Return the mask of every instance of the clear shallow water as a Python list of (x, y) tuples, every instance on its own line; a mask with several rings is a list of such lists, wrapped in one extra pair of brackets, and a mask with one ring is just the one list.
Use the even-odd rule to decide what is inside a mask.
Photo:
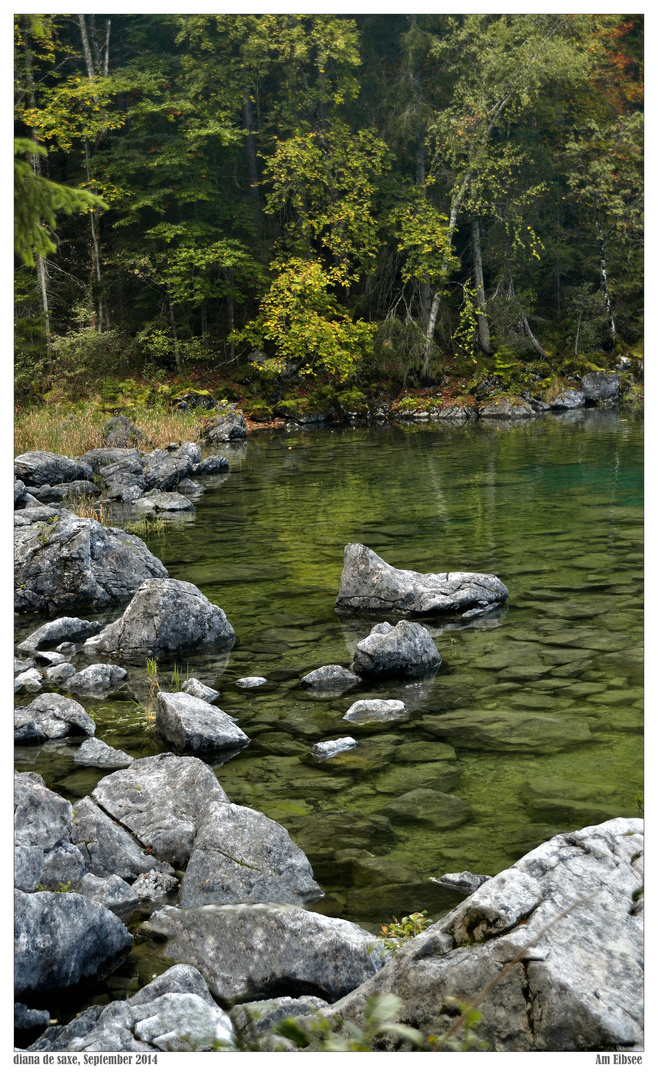
[[(215, 771), (229, 797), (276, 818), (307, 853), (326, 895), (316, 909), (377, 929), (383, 921), (423, 908), (436, 917), (462, 898), (428, 880), (458, 869), (493, 875), (553, 834), (636, 812), (642, 784), (642, 424), (638, 420), (592, 409), (580, 417), (550, 417), (520, 426), (305, 430), (254, 436), (245, 448), (229, 448), (232, 472), (198, 502), (195, 520), (146, 541), (174, 577), (191, 581), (225, 610), (238, 636), (229, 659), (183, 658), (177, 669), (210, 682), (222, 691), (218, 702), (252, 738), (251, 746)], [(315, 698), (298, 687), (301, 675), (325, 663), (350, 664), (353, 646), (377, 620), (340, 620), (333, 611), (346, 542), (362, 541), (395, 566), (421, 571), (470, 570), (498, 574), (510, 590), (508, 611), (468, 625), (428, 623), (444, 661), (435, 679), (412, 685), (390, 681), (339, 696)], [(97, 720), (97, 736), (140, 757), (160, 752), (144, 715), (145, 674), (138, 672), (137, 701), (84, 701)], [(53, 746), (20, 750), (18, 766), (42, 772), (48, 784), (71, 799), (88, 794), (104, 773), (71, 765), (71, 751)], [(405, 699), (409, 715), (393, 724), (357, 728), (341, 719), (351, 703), (364, 695)], [(350, 734), (359, 740), (359, 748), (319, 766), (308, 755), (314, 742)], [(260, 690), (240, 690), (234, 681), (248, 675), (266, 676), (268, 683)], [(171, 689), (172, 664), (159, 664), (161, 689)], [(391, 810), (388, 804), (412, 790), (411, 808)]]

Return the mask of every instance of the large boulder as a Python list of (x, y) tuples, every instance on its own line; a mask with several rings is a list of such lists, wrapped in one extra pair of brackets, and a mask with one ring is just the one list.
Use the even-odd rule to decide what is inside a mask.
[(91, 468), (86, 462), (73, 458), (44, 451), (30, 451), (21, 455), (15, 459), (15, 475), (28, 487), (40, 487), (44, 485), (56, 485), (68, 483), (77, 480), (93, 481), (93, 473)]
[(163, 754), (140, 759), (130, 766), (102, 779), (91, 794), (103, 810), (126, 828), (158, 858), (166, 861), (177, 867), (183, 867), (190, 858), (198, 820), (209, 802), (229, 802), (227, 797), (210, 767), (196, 758)]
[(585, 374), (580, 382), (583, 395), (588, 402), (596, 402), (608, 400), (615, 400), (619, 398), (621, 380), (619, 372), (613, 371), (609, 372), (593, 372)]
[[(641, 912), (643, 832), (642, 820), (618, 818), (574, 833), (556, 836), (480, 887), (452, 911), (397, 952), (395, 962), (333, 1006), (322, 1010), (323, 1016), (348, 1020), (362, 1026), (366, 1003), (373, 994), (395, 993), (403, 1003), (397, 1020), (431, 1034), (442, 1035), (454, 1020), (454, 1013), (445, 1005), (448, 996), (471, 1001), (523, 948), (542, 936), (490, 991), (480, 1008), (483, 1017), (476, 1030), (494, 1051), (582, 1051), (643, 1046), (643, 921)], [(379, 1049), (402, 1049), (394, 1037)]]
[(85, 797), (74, 805), (71, 829), (71, 841), (84, 854), (86, 871), (102, 878), (117, 875), (130, 882), (153, 871), (171, 872), (171, 867), (160, 862), (138, 845), (128, 830), (120, 826), (89, 797)]
[(116, 968), (130, 948), (133, 939), (119, 918), (101, 905), (78, 894), (43, 892), (31, 894), (16, 890), (14, 896), (15, 935), (14, 948), (14, 977), (17, 996), (29, 991), (42, 993), (76, 985), (83, 979), (99, 978)]
[(215, 756), (240, 749), (249, 744), (250, 740), (240, 728), (233, 717), (208, 702), (184, 692), (157, 694), (156, 731), (166, 743), (179, 753), (188, 753), (207, 756)]
[(160, 491), (170, 491), (182, 480), (191, 474), (192, 468), (201, 462), (201, 451), (198, 444), (187, 442), (182, 444), (173, 451), (157, 449), (144, 456), (144, 468), (147, 490), (156, 489)]
[(66, 680), (65, 687), (67, 692), (80, 694), (84, 696), (103, 697), (127, 678), (127, 670), (117, 665), (107, 664), (93, 664), (72, 675)]
[(33, 892), (39, 887), (49, 889), (74, 884), (81, 879), (85, 871), (84, 857), (71, 843), (72, 806), (68, 801), (46, 787), (41, 777), (33, 773), (16, 773), (14, 788), (14, 842), (15, 886), (25, 892)]
[(582, 408), (585, 403), (585, 395), (579, 391), (572, 389), (568, 389), (557, 396), (550, 404), (550, 409), (557, 411), (564, 411)]
[(315, 995), (329, 1002), (336, 1001), (380, 969), (385, 962), (375, 937), (353, 923), (325, 916), (289, 905), (259, 903), (189, 908), (163, 907), (140, 929), (165, 941), (163, 948), (165, 956), (192, 964), (204, 977), (213, 995), (224, 1005), (261, 997)]
[(161, 580), (152, 579), (143, 583), (135, 593), (123, 615), (85, 643), (85, 651), (91, 653), (120, 654), (127, 657), (158, 657), (190, 650), (210, 652), (230, 648), (235, 639), (235, 634), (222, 609), (210, 603), (197, 587), (190, 583), (173, 579)]
[(109, 768), (113, 769), (129, 765), (133, 762), (134, 758), (126, 752), (108, 745), (103, 741), (92, 737), (84, 741), (74, 755), (73, 760), (75, 764), (99, 768)]
[(132, 457), (125, 457), (115, 462), (100, 466), (99, 472), (105, 489), (105, 498), (112, 500), (119, 500), (125, 502), (133, 502), (140, 498), (146, 489), (147, 483), (141, 458), (136, 455)]
[(480, 419), (502, 419), (515, 420), (532, 419), (534, 416), (534, 412), (530, 404), (522, 400), (505, 396), (501, 396), (485, 405), (481, 408), (479, 413)]
[(103, 436), (107, 447), (121, 448), (136, 447), (139, 442), (144, 440), (144, 434), (128, 417), (119, 414), (112, 417), (103, 427)]
[(28, 508), (16, 514), (15, 547), (15, 608), (17, 612), (45, 612), (53, 614), (83, 605), (95, 610), (128, 601), (145, 579), (167, 578), (167, 572), (160, 560), (153, 556), (143, 541), (116, 528), (106, 528), (94, 519), (78, 517), (67, 511), (58, 511), (48, 520), (38, 516), (43, 507)]
[(181, 886), (180, 901), (182, 907), (196, 907), (206, 904), (228, 904), (246, 902), (268, 901), (298, 904), (319, 899), (323, 893), (314, 878), (310, 863), (302, 851), (292, 842), (286, 829), (260, 812), (236, 804), (212, 802), (206, 807), (199, 819), (192, 854)]
[(477, 615), (496, 605), (504, 603), (508, 597), (508, 591), (501, 581), (493, 575), (459, 572), (427, 574), (393, 568), (363, 544), (347, 544), (344, 553), (344, 563), (339, 593), (336, 603), (336, 612), (387, 612), (394, 615)]
[(192, 467), (190, 475), (195, 476), (201, 475), (204, 476), (216, 475), (222, 473), (228, 472), (230, 467), (229, 461), (225, 457), (218, 455), (208, 455)]
[(435, 673), (443, 661), (428, 631), (421, 625), (402, 620), (394, 627), (386, 622), (374, 626), (368, 636), (357, 643), (351, 670), (361, 677), (371, 679), (386, 677), (417, 678)]

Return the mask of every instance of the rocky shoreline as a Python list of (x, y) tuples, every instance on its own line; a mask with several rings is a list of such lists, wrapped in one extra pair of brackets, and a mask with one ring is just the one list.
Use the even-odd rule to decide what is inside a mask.
[[(218, 692), (192, 678), (177, 693), (157, 693), (156, 732), (167, 751), (137, 760), (95, 738), (95, 721), (73, 695), (103, 697), (131, 680), (131, 664), (165, 656), (229, 654), (236, 636), (226, 614), (190, 583), (172, 579), (141, 539), (57, 505), (82, 494), (151, 513), (190, 513), (163, 498), (192, 482), (227, 470), (226, 458), (202, 456), (199, 444), (187, 443), (145, 454), (130, 447), (97, 448), (76, 459), (34, 451), (16, 458), (16, 611), (53, 617), (17, 645), (15, 692), (30, 699), (15, 711), (15, 743), (72, 742), (76, 763), (106, 770), (90, 795), (74, 803), (50, 790), (36, 772), (15, 773), (15, 1022), (21, 1043), (31, 1050), (182, 1051), (298, 1050), (293, 1040), (269, 1033), (274, 1021), (297, 1016), (301, 1027), (323, 1017), (361, 1024), (371, 995), (395, 992), (401, 1003), (401, 1020), (426, 1034), (442, 1034), (453, 1020), (449, 999), (470, 999), (526, 945), (528, 950), (488, 999), (480, 1032), (493, 1049), (541, 1051), (642, 1048), (642, 821), (622, 818), (553, 838), (492, 879), (477, 875), (441, 884), (471, 894), (442, 919), (391, 956), (378, 938), (352, 923), (307, 910), (323, 893), (307, 857), (278, 822), (228, 798), (213, 769), (250, 743), (238, 720), (213, 704)], [(414, 678), (437, 672), (442, 659), (431, 636), (416, 619), (438, 615), (466, 621), (505, 608), (508, 590), (493, 574), (419, 573), (392, 567), (363, 545), (347, 545), (336, 610), (396, 619), (377, 623), (356, 646), (350, 671), (332, 664), (308, 673), (301, 684), (308, 693), (359, 688), (400, 676)], [(87, 984), (116, 969), (136, 942), (158, 941), (173, 966), (126, 1000), (88, 1007), (66, 1025), (52, 1024), (43, 1004), (48, 994)], [(318, 759), (351, 752), (362, 729), (405, 716), (404, 702), (372, 696), (355, 702), (344, 716), (356, 735), (308, 747)], [(245, 438), (248, 427), (238, 409), (222, 408), (205, 431), (211, 443)], [(433, 792), (437, 814), (458, 823), (470, 808), (455, 796)], [(106, 625), (73, 616), (74, 610), (99, 611), (125, 604), (123, 615)], [(412, 790), (391, 801), (389, 818), (404, 820)], [(391, 1035), (375, 1048), (387, 1051), (409, 1048)], [(528, 402), (529, 413), (502, 416), (522, 422), (539, 414)], [(145, 916), (133, 934), (125, 926), (135, 912)], [(439, 416), (426, 418), (465, 423), (473, 416)], [(605, 383), (599, 402), (616, 403)]]

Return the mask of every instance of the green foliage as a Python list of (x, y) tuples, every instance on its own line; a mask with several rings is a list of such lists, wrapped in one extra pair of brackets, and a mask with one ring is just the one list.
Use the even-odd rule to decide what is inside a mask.
[[(427, 917), (427, 910), (420, 912), (415, 912), (399, 920), (393, 916), (390, 923), (382, 925), (380, 937), (387, 951), (395, 952), (399, 946), (424, 931), (432, 923)], [(415, 406), (417, 404), (414, 399), (410, 399)]]
[(289, 364), (301, 375), (314, 375), (324, 371), (343, 381), (353, 376), (371, 348), (373, 328), (361, 319), (354, 323), (328, 290), (342, 280), (339, 272), (324, 270), (320, 262), (295, 259), (275, 265), (278, 275), (261, 303), (260, 315), (234, 336), (236, 342), (248, 341), (261, 350), (267, 345), (276, 350), (275, 358), (253, 364), (257, 370), (282, 373)]

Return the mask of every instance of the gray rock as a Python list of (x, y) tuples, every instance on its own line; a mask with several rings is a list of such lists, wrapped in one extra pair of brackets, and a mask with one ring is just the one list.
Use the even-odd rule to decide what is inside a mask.
[(147, 483), (141, 459), (135, 456), (108, 464), (100, 467), (100, 475), (104, 485), (106, 498), (131, 503), (140, 498), (146, 489)]
[(481, 419), (530, 419), (534, 417), (534, 412), (530, 404), (524, 401), (515, 400), (503, 397), (482, 407), (479, 413)]
[(110, 691), (126, 679), (128, 674), (127, 670), (117, 665), (99, 663), (88, 666), (75, 674), (67, 680), (65, 687), (67, 692), (76, 693), (85, 696), (104, 696)]
[(331, 690), (347, 690), (353, 688), (361, 683), (359, 676), (339, 665), (326, 665), (310, 672), (302, 678), (301, 684), (305, 689), (318, 691)]
[(131, 764), (134, 759), (130, 754), (110, 746), (106, 743), (96, 738), (90, 738), (85, 740), (74, 755), (73, 760), (75, 764), (103, 768), (114, 768), (121, 767)]
[(158, 735), (178, 752), (206, 755), (214, 755), (241, 748), (249, 744), (250, 740), (239, 727), (234, 717), (206, 701), (186, 693), (158, 693), (155, 728)]
[(27, 655), (33, 655), (51, 646), (56, 646), (64, 642), (83, 642), (101, 629), (101, 623), (75, 618), (61, 617), (40, 627), (25, 639), (16, 647), (18, 652)]
[(195, 512), (194, 504), (185, 496), (177, 492), (164, 492), (154, 489), (146, 493), (143, 497), (136, 500), (134, 505), (136, 509), (147, 515), (163, 512)]
[(481, 751), (538, 753), (547, 754), (574, 747), (591, 740), (592, 734), (586, 721), (569, 714), (548, 714), (544, 712), (487, 710), (458, 710), (435, 717), (426, 716), (420, 723), (422, 729), (457, 746)]
[(29, 668), (14, 678), (14, 695), (23, 691), (30, 693), (38, 693), (42, 688), (42, 674), (35, 668)]
[(463, 893), (471, 894), (477, 890), (484, 882), (490, 880), (491, 875), (480, 875), (474, 874), (468, 871), (453, 873), (449, 873), (437, 878), (433, 877), (429, 879), (436, 884)]
[[(335, 1006), (321, 1010), (328, 1019), (338, 1017), (362, 1025), (365, 1005), (371, 994), (394, 993), (403, 1001), (397, 1021), (441, 1035), (454, 1019), (443, 1007), (447, 995), (470, 1000), (526, 945), (543, 930), (541, 938), (488, 994), (476, 1033), (489, 1042), (490, 1050), (569, 1052), (642, 1046), (643, 920), (634, 903), (641, 886), (642, 820), (616, 819), (572, 833), (554, 837), (487, 882), (435, 924), (399, 949), (394, 962)], [(385, 1049), (396, 1049), (395, 1042), (388, 1042)]]
[(17, 1002), (14, 1005), (14, 1029), (22, 1031), (47, 1027), (50, 1021), (50, 1013), (46, 1010), (42, 1010), (28, 1009), (23, 1003)]
[(27, 713), (25, 709), (19, 709), (14, 710), (14, 742), (18, 745), (31, 745), (40, 743), (46, 741), (47, 737), (41, 729), (31, 714)]
[(339, 739), (315, 743), (310, 753), (318, 760), (327, 760), (346, 750), (352, 749), (358, 745), (358, 741), (351, 737), (345, 737)]
[(146, 480), (147, 490), (154, 489), (164, 492), (172, 490), (177, 484), (191, 473), (193, 466), (199, 464), (201, 457), (200, 447), (193, 443), (184, 443), (172, 452), (158, 449), (144, 456), (144, 471)]
[(176, 487), (176, 492), (189, 498), (193, 498), (202, 495), (205, 489), (204, 489), (203, 485), (187, 477), (180, 482)]
[(57, 845), (49, 851), (45, 852), (40, 877), (40, 885), (47, 889), (59, 892), (76, 885), (85, 874), (85, 860), (78, 848), (68, 842), (64, 842)]
[(235, 685), (241, 688), (249, 688), (247, 689), (256, 688), (265, 685), (268, 681), (263, 677), (253, 676), (251, 677), (247, 677), (236, 680)]
[(312, 994), (333, 1002), (377, 972), (384, 962), (375, 937), (354, 924), (292, 906), (260, 903), (222, 906), (208, 905), (198, 908), (163, 908), (153, 914), (142, 930), (165, 938), (164, 954), (174, 959), (184, 958), (201, 972), (214, 996), (226, 1005), (268, 996)]
[(182, 683), (182, 690), (187, 694), (205, 701), (211, 703), (220, 696), (220, 692), (206, 685), (195, 678), (190, 678)]
[(396, 699), (360, 699), (352, 704), (343, 717), (345, 721), (356, 723), (375, 721), (384, 721), (398, 719), (406, 713), (406, 707), (403, 701)]
[[(93, 519), (79, 517), (61, 510), (58, 519), (49, 523), (30, 521), (15, 530), (15, 608), (17, 612), (43, 611), (55, 614), (75, 605), (98, 609), (127, 601), (146, 579), (167, 577), (167, 572), (162, 563), (152, 555), (143, 541), (116, 528), (105, 528)], [(22, 512), (23, 518), (31, 512), (27, 510)]]
[(38, 774), (27, 772), (14, 774), (14, 840), (17, 845), (26, 847), (33, 846), (39, 847), (43, 851), (48, 851), (60, 843), (69, 841), (73, 814), (71, 803), (48, 788)]
[(91, 467), (84, 461), (44, 451), (30, 451), (15, 458), (15, 474), (27, 487), (36, 486), (63, 484), (78, 480), (94, 481)]
[(297, 998), (285, 996), (265, 1000), (249, 1002), (234, 1006), (229, 1014), (237, 1033), (246, 1041), (266, 1035), (275, 1024), (289, 1017), (309, 1015), (326, 1005), (326, 1001), (321, 998), (308, 995), (303, 995)]
[(154, 757), (139, 759), (127, 768), (102, 779), (94, 790), (93, 797), (106, 812), (129, 829), (135, 837), (158, 857), (178, 867), (184, 866), (190, 857), (198, 819), (210, 801), (229, 802), (210, 767), (198, 759), (190, 757), (177, 757), (172, 754), (161, 754)]
[(20, 674), (26, 671), (32, 667), (32, 662), (29, 660), (22, 660), (14, 656), (14, 672), (15, 676)]
[(179, 887), (179, 881), (173, 872), (169, 873), (159, 869), (152, 869), (147, 873), (141, 874), (132, 882), (132, 887), (138, 897), (143, 900), (153, 900), (162, 898)]
[(88, 640), (84, 646), (87, 653), (118, 653), (126, 657), (163, 656), (168, 654), (194, 650), (207, 652), (230, 648), (235, 640), (235, 634), (222, 609), (210, 603), (197, 587), (188, 582), (168, 579), (145, 581), (137, 590), (121, 618), (105, 627), (100, 634)]
[(95, 731), (94, 721), (78, 702), (56, 693), (44, 693), (35, 698), (30, 704), (16, 711), (22, 724), (32, 719), (47, 738), (60, 738), (73, 734), (93, 735)]
[(108, 465), (113, 465), (133, 461), (142, 462), (143, 454), (139, 450), (131, 448), (117, 448), (103, 447), (93, 449), (86, 452), (81, 456), (80, 460), (88, 464), (92, 469), (95, 474), (100, 474), (101, 468)]
[(579, 391), (570, 389), (557, 396), (550, 404), (550, 409), (557, 411), (564, 410), (570, 410), (580, 408), (585, 404), (585, 396)]
[(42, 848), (33, 845), (27, 846), (16, 844), (14, 848), (14, 887), (26, 892), (35, 892), (40, 882), (44, 860), (44, 852)]
[(413, 678), (434, 673), (440, 667), (442, 660), (428, 631), (421, 625), (403, 620), (394, 627), (387, 623), (376, 624), (367, 637), (357, 643), (352, 664), (353, 671), (358, 675), (367, 678), (396, 677), (409, 677)]
[(247, 426), (244, 414), (236, 405), (221, 402), (214, 416), (203, 422), (203, 430), (206, 440), (211, 443), (220, 443), (238, 439), (245, 439), (247, 435)]
[(37, 662), (47, 666), (58, 665), (62, 663), (64, 659), (64, 657), (60, 651), (40, 651), (34, 654), (34, 658)]
[(73, 820), (71, 828), (71, 841), (78, 846), (85, 858), (87, 870), (100, 878), (116, 874), (130, 882), (153, 870), (162, 870), (163, 864), (139, 847), (127, 830), (119, 825), (89, 798), (85, 797), (73, 806)]
[(394, 615), (447, 615), (462, 614), (474, 610), (480, 612), (505, 602), (508, 597), (507, 589), (499, 579), (492, 575), (465, 573), (421, 574), (414, 571), (399, 570), (389, 565), (363, 544), (349, 544), (345, 547), (342, 577), (335, 609), (339, 612), (388, 612)]
[(228, 459), (218, 455), (208, 455), (192, 467), (190, 476), (207, 475), (216, 475), (222, 473), (228, 472), (230, 467)]
[(85, 978), (98, 978), (115, 968), (130, 947), (133, 939), (119, 918), (95, 902), (74, 893), (57, 894), (48, 892), (29, 894), (16, 890), (14, 896), (15, 932), (14, 955), (15, 988), (18, 995), (30, 990), (42, 993), (75, 985)]
[(438, 420), (455, 424), (461, 424), (473, 421), (477, 419), (477, 411), (470, 406), (451, 405), (441, 409), (438, 415)]
[(25, 484), (20, 479), (15, 479), (14, 484), (14, 508), (22, 508), (27, 504), (27, 500), (31, 498), (27, 492)]
[(127, 417), (119, 413), (110, 419), (103, 427), (103, 434), (106, 446), (120, 448), (135, 447), (139, 441), (144, 441), (144, 433)]
[(317, 899), (324, 895), (314, 878), (310, 863), (304, 854), (291, 840), (287, 830), (260, 812), (230, 803), (210, 803), (199, 818), (192, 854), (181, 886), (180, 903), (182, 907), (196, 907), (207, 904), (227, 904), (264, 901), (298, 904)]
[(73, 664), (62, 662), (63, 663), (54, 664), (48, 667), (44, 673), (42, 679), (44, 685), (62, 686), (77, 672)]
[(133, 1016), (139, 1010), (148, 1014), (134, 1024), (134, 1032), (138, 1038), (163, 1051), (191, 1051), (195, 1052), (212, 1051), (222, 1048), (234, 1049), (234, 1032), (232, 1022), (223, 1010), (193, 994), (164, 994), (152, 1003), (130, 1006)]
[(140, 902), (140, 897), (128, 883), (116, 874), (105, 877), (98, 877), (90, 873), (86, 873), (76, 885), (76, 892), (112, 910), (117, 909), (124, 909), (129, 906), (137, 906)]
[(132, 996), (130, 1004), (141, 1005), (154, 1000), (164, 994), (183, 993), (190, 993), (196, 995), (209, 1004), (214, 1004), (214, 1000), (208, 989), (206, 982), (196, 968), (186, 964), (175, 964), (159, 975)]
[(103, 1010), (103, 1006), (97, 1005), (89, 1008), (80, 1013), (68, 1024), (63, 1026), (58, 1024), (50, 1027), (29, 1047), (30, 1051), (49, 1050), (69, 1050), (69, 1043), (78, 1036), (82, 1035), (93, 1028), (99, 1016)]
[(30, 489), (40, 503), (53, 503), (68, 499), (89, 499), (101, 494), (101, 489), (90, 480), (78, 480), (67, 484), (60, 484), (52, 485), (46, 484), (36, 489)]
[(614, 371), (594, 372), (585, 374), (581, 381), (581, 388), (586, 401), (596, 402), (619, 398), (621, 381), (619, 373)]

